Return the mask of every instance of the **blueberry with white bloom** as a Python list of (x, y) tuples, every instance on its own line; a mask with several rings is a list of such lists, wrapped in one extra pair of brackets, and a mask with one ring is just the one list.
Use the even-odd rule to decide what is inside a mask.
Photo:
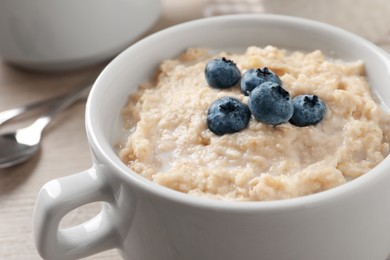
[(218, 135), (223, 135), (229, 133), (234, 133), (239, 131), (247, 127), (251, 115), (248, 106), (244, 104), (239, 100), (233, 97), (223, 97), (213, 102), (208, 111), (207, 116), (207, 124), (209, 129), (214, 133)]
[(249, 108), (251, 112), (257, 120), (263, 123), (273, 125), (277, 125), (288, 122), (293, 114), (294, 110), (293, 104), (289, 94), (286, 90), (282, 88), (280, 84), (273, 82), (267, 82), (263, 83), (251, 91), (249, 101)]
[(293, 99), (294, 111), (293, 115), (290, 120), (291, 124), (301, 127), (318, 124), (323, 118), (325, 114), (326, 108), (324, 103), (318, 96), (314, 95), (301, 95), (297, 96)]
[(219, 59), (214, 59), (208, 62), (205, 69), (205, 77), (208, 84), (212, 87), (216, 88), (223, 89), (231, 87), (235, 85), (240, 81), (241, 77), (241, 73), (237, 66), (234, 62), (223, 57)]
[(244, 95), (248, 96), (253, 89), (265, 82), (269, 81), (277, 83), (282, 86), (282, 82), (278, 75), (277, 75), (266, 67), (262, 67), (264, 68), (251, 69), (245, 72), (242, 77), (240, 84), (241, 90)]

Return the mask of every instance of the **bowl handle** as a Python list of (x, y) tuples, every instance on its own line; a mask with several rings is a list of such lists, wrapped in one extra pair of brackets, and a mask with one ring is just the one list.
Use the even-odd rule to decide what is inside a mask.
[[(118, 247), (118, 242), (115, 221), (117, 218), (114, 196), (107, 184), (95, 168), (94, 168), (72, 175), (50, 181), (43, 186), (38, 195), (33, 216), (33, 233), (35, 242), (39, 253), (45, 259), (75, 259), (85, 257), (106, 250)], [(83, 223), (73, 227), (61, 229), (59, 227), (60, 222), (64, 216), (72, 210), (77, 208), (83, 205), (97, 201), (101, 201), (105, 202), (100, 213), (91, 219)]]

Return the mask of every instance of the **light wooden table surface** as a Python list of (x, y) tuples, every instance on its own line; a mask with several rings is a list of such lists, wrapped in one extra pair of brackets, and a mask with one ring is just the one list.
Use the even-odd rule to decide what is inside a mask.
[[(32, 215), (36, 197), (39, 190), (42, 185), (52, 179), (76, 173), (86, 169), (92, 165), (84, 127), (84, 116), (85, 102), (80, 102), (58, 116), (44, 134), (43, 141), (40, 153), (29, 161), (21, 165), (6, 169), (0, 169), (0, 259), (40, 259), (32, 239)], [(88, 68), (75, 71), (56, 73), (41, 73), (23, 70), (0, 61), (0, 111), (30, 102), (35, 100), (39, 100), (66, 92), (89, 76), (93, 75), (106, 65), (105, 62)], [(163, 0), (163, 12), (159, 22), (148, 33), (153, 32), (173, 24), (201, 17), (205, 14), (206, 5), (211, 3), (207, 0), (195, 0), (191, 1), (173, 0)], [(81, 222), (95, 215), (99, 210), (99, 203), (94, 203), (75, 210), (68, 214), (63, 221), (62, 226), (70, 226)], [(89, 259), (121, 259), (116, 250), (110, 250), (88, 258)], [(11, 125), (1, 126), (0, 132), (26, 125), (30, 120), (16, 122)], [(213, 11), (217, 14), (234, 11), (231, 9), (224, 9), (220, 12), (209, 8), (207, 12)], [(383, 42), (381, 46), (390, 51), (390, 43)], [(255, 1), (248, 1), (252, 6)], [(230, 3), (238, 1), (230, 0)]]

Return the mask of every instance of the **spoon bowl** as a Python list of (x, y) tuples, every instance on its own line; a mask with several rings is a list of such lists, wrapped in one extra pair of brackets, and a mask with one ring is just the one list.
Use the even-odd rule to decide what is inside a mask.
[(0, 135), (0, 168), (6, 168), (25, 162), (36, 154), (40, 150), (41, 137), (43, 132), (46, 127), (52, 120), (56, 114), (62, 111), (83, 97), (89, 90), (91, 86), (90, 84), (85, 84), (80, 87), (78, 87), (52, 104), (51, 109), (46, 113), (40, 117), (29, 126), (10, 132), (5, 133)]
[(0, 147), (3, 147), (0, 151), (0, 168), (5, 168), (13, 166), (24, 162), (30, 158), (35, 154), (36, 154), (40, 147), (40, 142), (32, 144), (25, 143), (18, 138), (21, 132), (17, 131), (15, 132), (11, 132), (1, 135), (0, 136)]

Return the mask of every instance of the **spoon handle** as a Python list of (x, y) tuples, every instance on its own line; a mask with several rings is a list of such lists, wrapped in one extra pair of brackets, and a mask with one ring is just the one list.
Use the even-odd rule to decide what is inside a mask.
[(62, 97), (57, 96), (49, 99), (42, 100), (18, 107), (10, 109), (5, 110), (1, 112), (0, 113), (0, 126), (10, 120), (23, 114), (31, 111), (32, 110), (43, 107), (46, 107), (52, 104), (56, 101)]
[(88, 93), (94, 81), (95, 80), (83, 84), (75, 88), (65, 95), (59, 98), (50, 106), (50, 110), (37, 119), (32, 125), (27, 128), (32, 129), (38, 132), (42, 132), (44, 129), (52, 120), (57, 114), (67, 108), (74, 103), (80, 99)]

